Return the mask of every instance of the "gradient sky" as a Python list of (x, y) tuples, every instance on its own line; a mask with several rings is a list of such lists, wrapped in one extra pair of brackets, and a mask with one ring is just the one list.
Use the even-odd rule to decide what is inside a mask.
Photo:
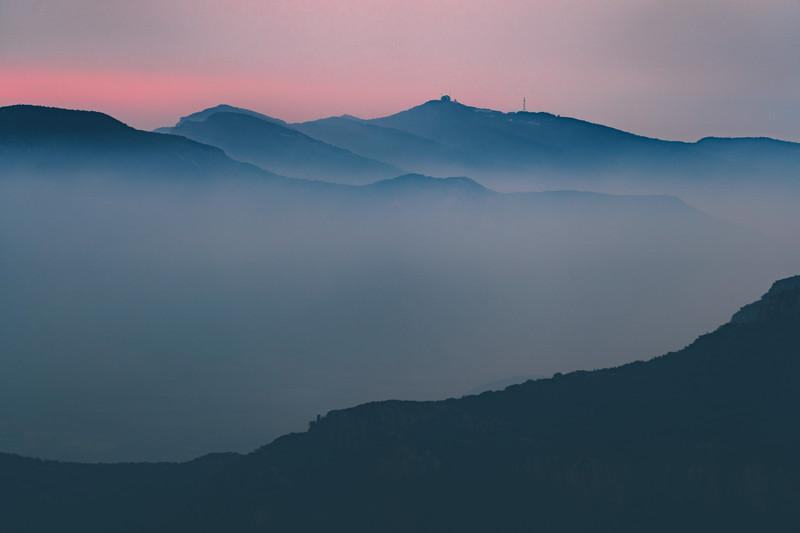
[(368, 117), (387, 114), (448, 92), (467, 104), (504, 110), (516, 110), (526, 95), (529, 109), (580, 117), (642, 133), (670, 138), (694, 139), (707, 135), (763, 135), (800, 140), (800, 0), (345, 0), (341, 1), (281, 0), (0, 0), (0, 104), (29, 103), (103, 110), (141, 129), (173, 124), (178, 116), (221, 102), (245, 106), (291, 121), (345, 113)]

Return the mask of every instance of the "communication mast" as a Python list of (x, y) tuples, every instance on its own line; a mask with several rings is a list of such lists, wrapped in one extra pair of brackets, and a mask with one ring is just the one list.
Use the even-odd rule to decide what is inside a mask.
[(527, 111), (526, 102), (526, 97), (523, 97), (523, 100), (522, 111), (525, 112)]

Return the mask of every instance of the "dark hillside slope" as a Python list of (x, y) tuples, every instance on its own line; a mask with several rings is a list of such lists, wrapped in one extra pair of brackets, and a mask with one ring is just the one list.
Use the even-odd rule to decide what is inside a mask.
[(758, 302), (743, 309), (732, 321), (681, 350), (652, 360), (603, 370), (576, 372), (464, 398), (433, 402), (378, 402), (332, 412), (312, 424), (309, 432), (285, 436), (249, 455), (214, 457), (180, 465), (67, 465), (0, 456), (0, 468), (7, 473), (0, 484), (3, 521), (14, 531), (52, 531), (55, 525), (89, 531), (137, 531), (145, 518), (149, 531), (385, 531), (389, 532), (582, 531), (795, 531), (800, 515), (800, 427), (796, 422), (796, 407), (800, 402), (800, 277), (780, 281)]

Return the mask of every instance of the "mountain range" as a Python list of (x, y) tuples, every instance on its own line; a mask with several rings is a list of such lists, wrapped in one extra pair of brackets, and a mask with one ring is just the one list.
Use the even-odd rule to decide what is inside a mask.
[(313, 138), (275, 119), (237, 108), (220, 106), (183, 118), (174, 128), (160, 128), (161, 132), (170, 133), (219, 147), (234, 158), (268, 168), (279, 173), (301, 178), (360, 183), (368, 182), (402, 173), (399, 169), (390, 165), (358, 155), (350, 151)]
[[(231, 158), (279, 175), (361, 185), (406, 173), (474, 176), (486, 184), (501, 186), (512, 183), (523, 188), (584, 185), (587, 181), (599, 187), (608, 180), (624, 180), (653, 185), (652, 189), (673, 192), (675, 184), (701, 185), (710, 181), (751, 180), (796, 186), (800, 165), (800, 144), (766, 138), (704, 138), (697, 142), (663, 141), (576, 119), (540, 112), (504, 112), (471, 107), (444, 97), (389, 116), (366, 120), (347, 115), (293, 124), (254, 111), (223, 104), (182, 117), (175, 126), (156, 129), (156, 133), (173, 135), (169, 149), (161, 139), (161, 164), (166, 164), (167, 152), (173, 152), (172, 169), (177, 172), (225, 164), (209, 145), (223, 150)], [(95, 154), (94, 165), (102, 165), (104, 159), (133, 156), (156, 138), (98, 113), (85, 112), (80, 121), (61, 120), (58, 115), (69, 111), (25, 106), (9, 106), (0, 113), (0, 143), (5, 144), (2, 165), (14, 164), (14, 154), (7, 145), (21, 147), (35, 135), (46, 142), (68, 141), (69, 132), (76, 131), (79, 138), (110, 127), (111, 134), (95, 138), (87, 153)], [(40, 171), (47, 160), (58, 166), (74, 165), (75, 148), (51, 151), (37, 164)], [(138, 157), (128, 165), (145, 170), (150, 163)], [(176, 150), (186, 151), (186, 161), (177, 162), (173, 155)], [(234, 172), (253, 173), (240, 165)], [(203, 164), (192, 161), (202, 156)], [(173, 137), (194, 140), (194, 144)]]
[[(196, 113), (190, 124), (184, 118), (174, 128), (162, 130), (220, 146), (234, 156), (286, 175), (355, 183), (386, 177), (397, 170), (438, 175), (468, 174), (490, 183), (510, 179), (517, 183), (528, 184), (586, 178), (600, 182), (607, 179), (670, 180), (694, 182), (699, 179), (723, 180), (748, 176), (794, 183), (800, 167), (800, 144), (765, 138), (704, 138), (697, 142), (668, 141), (638, 135), (590, 122), (543, 112), (503, 112), (467, 106), (446, 96), (389, 116), (366, 120), (347, 115), (293, 124), (289, 124), (239, 108), (220, 106)], [(234, 126), (232, 117), (213, 121), (215, 114), (242, 114), (273, 123), (273, 128), (261, 127), (243, 119)], [(301, 147), (313, 155), (305, 159), (292, 155)], [(333, 146), (346, 151), (346, 155), (335, 151)], [(306, 134), (301, 138), (288, 130)]]
[(74, 464), (0, 455), (0, 498), (6, 530), (31, 532), (73, 529), (84, 531), (370, 531), (405, 532), (566, 531), (793, 531), (800, 518), (800, 430), (793, 420), (800, 396), (796, 378), (800, 369), (800, 276), (777, 281), (761, 299), (739, 310), (728, 323), (676, 352), (610, 369), (562, 374), (464, 398), (425, 402), (383, 401), (331, 412), (312, 421), (307, 432), (287, 435), (249, 454), (215, 454), (185, 463), (131, 464)]
[[(392, 167), (368, 164), (360, 170), (378, 169), (393, 176), (357, 186), (286, 177), (232, 158), (220, 148), (181, 136), (137, 130), (107, 115), (97, 112), (18, 105), (0, 108), (0, 167), (6, 175), (109, 177), (136, 179), (228, 181), (242, 179), (264, 186), (277, 186), (297, 199), (310, 200), (309, 194), (331, 206), (351, 205), (354, 201), (363, 209), (373, 209), (387, 201), (418, 208), (421, 200), (438, 202), (456, 199), (458, 204), (495, 212), (500, 216), (508, 217), (522, 211), (544, 215), (558, 211), (559, 216), (590, 212), (617, 217), (638, 216), (652, 217), (669, 216), (675, 221), (701, 221), (704, 216), (675, 197), (662, 195), (613, 195), (567, 190), (530, 193), (498, 193), (466, 177), (436, 178), (421, 174), (395, 174)], [(245, 144), (254, 138), (255, 153), (260, 147), (283, 158), (321, 162), (333, 154), (348, 165), (354, 161), (368, 161), (351, 158), (351, 153), (314, 140), (274, 119), (237, 108), (225, 106), (184, 117), (174, 130), (183, 132), (226, 131)], [(274, 134), (282, 148), (273, 145), (263, 135)], [(212, 140), (223, 146), (228, 145), (212, 134)]]

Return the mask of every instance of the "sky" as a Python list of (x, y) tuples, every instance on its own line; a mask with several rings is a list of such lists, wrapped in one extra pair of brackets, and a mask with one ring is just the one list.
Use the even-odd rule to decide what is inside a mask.
[(331, 1), (293, 0), (0, 0), (0, 105), (26, 103), (102, 110), (136, 127), (148, 129), (173, 124), (178, 117), (221, 102), (248, 107), (292, 122), (347, 113), (365, 117), (386, 115), (447, 93), (470, 105), (509, 111), (519, 109), (524, 96), (529, 108), (596, 121), (640, 133), (667, 138), (693, 140), (709, 135), (764, 135), (800, 141), (800, 0), (353, 0)]

